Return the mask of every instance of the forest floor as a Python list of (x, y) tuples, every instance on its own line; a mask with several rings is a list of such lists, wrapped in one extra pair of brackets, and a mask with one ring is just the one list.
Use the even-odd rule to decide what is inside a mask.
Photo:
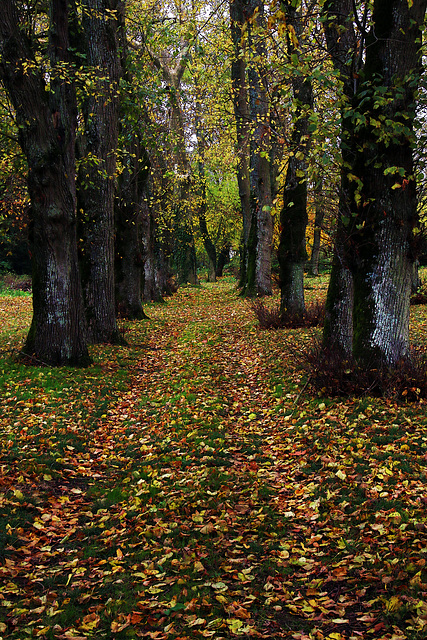
[[(148, 321), (122, 323), (122, 329), (129, 346), (92, 348), (93, 365), (84, 371), (26, 366), (15, 357), (30, 323), (31, 297), (0, 296), (0, 639), (24, 640), (31, 638), (79, 640), (87, 639), (288, 638), (298, 640), (421, 639), (427, 636), (427, 404), (372, 398), (329, 398), (311, 394), (294, 355), (309, 346), (318, 330), (260, 331), (248, 301), (239, 298), (230, 279), (216, 284), (182, 289), (165, 304), (147, 305)], [(426, 307), (412, 307), (412, 335), (415, 342), (425, 341)], [(307, 297), (325, 297), (326, 280), (308, 278)]]

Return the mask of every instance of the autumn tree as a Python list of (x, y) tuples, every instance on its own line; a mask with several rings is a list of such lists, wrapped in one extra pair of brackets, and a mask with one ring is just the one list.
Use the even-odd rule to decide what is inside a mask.
[[(303, 64), (306, 50), (303, 31), (304, 27), (301, 9), (297, 10), (294, 3), (285, 1), (281, 3), (281, 7), (286, 26), (285, 33), (287, 62), (291, 72), (291, 83), (293, 103), (291, 132), (285, 180), (283, 187), (283, 201), (280, 216), (280, 240), (278, 250), (278, 257), (280, 269), (281, 311), (296, 314), (305, 312), (304, 291), (304, 270), (307, 259), (306, 242), (306, 230), (308, 222), (307, 201), (308, 184), (307, 157), (309, 150), (309, 138), (310, 118), (313, 108), (313, 91), (309, 68)], [(302, 68), (306, 73), (300, 73)]]
[(42, 65), (39, 59), (40, 43), (30, 37), (23, 27), (31, 13), (25, 3), (5, 0), (0, 5), (0, 77), (13, 105), (19, 141), (28, 163), (28, 188), (30, 200), (30, 241), (32, 257), (33, 305), (33, 318), (25, 346), (25, 352), (40, 362), (52, 365), (83, 365), (88, 362), (87, 331), (78, 265), (76, 233), (75, 141), (77, 110), (75, 88), (70, 60), (69, 18), (70, 3), (65, 0), (50, 0), (49, 15), (45, 20), (49, 35), (46, 63)]
[(273, 223), (271, 213), (272, 204), (271, 175), (269, 159), (270, 139), (268, 85), (266, 62), (264, 4), (260, 1), (246, 2), (242, 0), (232, 0), (230, 7), (231, 34), (234, 49), (231, 70), (239, 162), (238, 169), (239, 190), (242, 204), (243, 224), (243, 250), (242, 271), (240, 284), (245, 295), (271, 295), (271, 263)]
[(115, 201), (115, 300), (116, 310), (119, 315), (128, 319), (141, 319), (147, 317), (144, 312), (142, 302), (144, 286), (144, 262), (147, 257), (143, 255), (144, 236), (150, 236), (150, 228), (146, 227), (150, 217), (148, 202), (148, 185), (150, 169), (150, 162), (143, 138), (145, 112), (141, 112), (138, 97), (138, 82), (134, 82), (137, 69), (131, 57), (128, 45), (125, 16), (123, 12), (119, 17), (118, 33), (122, 74), (120, 85), (120, 119), (118, 148), (119, 160), (117, 186)]
[(329, 53), (342, 80), (345, 94), (342, 110), (342, 175), (340, 215), (338, 225), (334, 267), (328, 294), (328, 316), (325, 331), (325, 341), (334, 343), (344, 356), (353, 355), (363, 366), (392, 366), (409, 353), (409, 303), (412, 267), (415, 256), (413, 232), (417, 225), (417, 198), (414, 171), (414, 124), (417, 90), (421, 72), (421, 33), (427, 5), (426, 0), (376, 0), (372, 3), (326, 0), (322, 11)]
[(120, 342), (121, 338), (116, 321), (114, 271), (114, 204), (117, 174), (117, 151), (119, 128), (119, 84), (121, 69), (118, 38), (125, 4), (122, 0), (82, 0), (82, 39), (85, 59), (86, 87), (87, 92), (82, 105), (85, 128), (80, 143), (81, 154), (79, 176), (79, 207), (81, 218), (82, 251), (81, 255), (82, 279), (90, 342), (94, 343), (105, 342)]

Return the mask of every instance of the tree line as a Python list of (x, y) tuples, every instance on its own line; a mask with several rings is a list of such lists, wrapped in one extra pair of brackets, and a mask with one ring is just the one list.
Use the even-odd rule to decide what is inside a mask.
[(24, 351), (46, 365), (83, 365), (89, 362), (88, 343), (121, 342), (116, 317), (144, 318), (142, 300), (160, 300), (174, 283), (197, 283), (196, 253), (203, 247), (210, 281), (220, 274), (231, 249), (240, 252), (239, 286), (244, 296), (264, 296), (272, 293), (272, 263), (278, 258), (282, 312), (304, 311), (304, 271), (307, 261), (307, 226), (312, 219), (312, 258), (315, 272), (322, 228), (328, 227), (334, 245), (323, 340), (344, 360), (355, 357), (361, 364), (393, 366), (409, 353), (409, 302), (412, 272), (420, 250), (423, 177), (423, 34), (427, 0), (282, 0), (269, 4), (256, 0), (170, 2), (142, 0), (3, 0), (0, 6), (0, 70), (7, 127), (1, 137), (4, 157), (20, 156), (6, 163), (10, 172), (26, 166), (34, 312)]

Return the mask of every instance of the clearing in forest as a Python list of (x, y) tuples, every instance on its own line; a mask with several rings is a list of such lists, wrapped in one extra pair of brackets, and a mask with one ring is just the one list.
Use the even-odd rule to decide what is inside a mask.
[[(332, 640), (425, 638), (427, 626), (426, 524), (427, 410), (422, 402), (412, 405), (377, 399), (331, 399), (309, 396), (293, 355), (310, 343), (316, 330), (259, 331), (248, 302), (239, 298), (232, 283), (226, 279), (217, 284), (183, 289), (166, 303), (146, 307), (151, 320), (123, 324), (127, 347), (93, 347), (94, 364), (86, 370), (37, 368), (21, 365), (9, 350), (18, 348), (29, 324), (31, 299), (0, 297), (1, 338), (0, 383), (0, 638), (19, 640), (28, 638), (67, 639), (282, 638)], [(421, 306), (414, 311), (412, 335), (421, 340), (426, 311)], [(326, 289), (317, 286), (307, 293), (324, 295)]]

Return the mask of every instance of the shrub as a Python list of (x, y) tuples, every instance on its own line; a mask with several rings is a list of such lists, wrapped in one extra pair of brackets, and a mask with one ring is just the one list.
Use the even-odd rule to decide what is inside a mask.
[(317, 300), (306, 307), (305, 311), (301, 313), (289, 312), (281, 312), (278, 306), (271, 307), (266, 305), (262, 299), (258, 298), (251, 302), (252, 309), (259, 323), (260, 329), (272, 329), (295, 328), (319, 326), (323, 324), (325, 312), (325, 304)]
[(31, 276), (27, 275), (19, 275), (12, 273), (4, 273), (0, 278), (0, 291), (17, 291), (30, 292), (32, 287)]
[(413, 348), (408, 356), (400, 361), (392, 368), (385, 364), (380, 367), (362, 367), (353, 359), (343, 360), (341, 353), (325, 346), (319, 341), (299, 357), (301, 365), (307, 374), (312, 389), (326, 396), (363, 396), (367, 395), (414, 401), (427, 397), (427, 353)]
[(419, 305), (427, 303), (427, 283), (425, 280), (421, 280), (421, 283), (416, 292), (411, 296), (410, 301), (410, 305)]

